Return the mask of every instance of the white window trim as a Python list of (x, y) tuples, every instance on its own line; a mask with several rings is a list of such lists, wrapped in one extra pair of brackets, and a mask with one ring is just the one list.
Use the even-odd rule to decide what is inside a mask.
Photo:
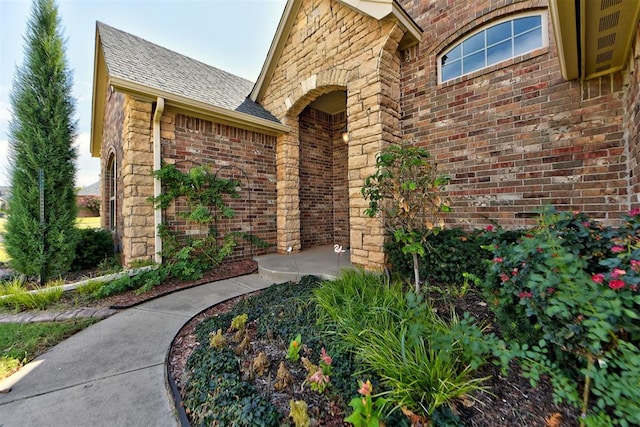
[[(445, 49), (437, 57), (437, 64), (438, 84), (448, 83), (467, 75), (477, 73), (505, 62), (514, 60), (527, 54), (535, 50), (549, 47), (548, 20), (548, 16), (544, 11), (538, 10), (509, 15), (499, 20), (493, 21), (484, 25), (473, 32), (468, 34), (462, 38), (457, 39)], [(442, 81), (442, 57), (452, 49), (461, 44), (468, 39), (487, 29), (498, 25), (502, 23), (530, 16), (541, 16), (542, 46), (537, 47), (529, 51), (521, 53), (499, 62), (468, 72), (447, 80)]]

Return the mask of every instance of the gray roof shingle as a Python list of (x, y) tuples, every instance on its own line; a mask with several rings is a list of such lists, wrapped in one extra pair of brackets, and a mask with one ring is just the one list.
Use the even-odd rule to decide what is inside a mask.
[(260, 118), (279, 123), (277, 119), (261, 106), (247, 97), (255, 84), (247, 80), (147, 41), (141, 38), (109, 26), (101, 22), (96, 22), (109, 75), (149, 87), (185, 97), (229, 110), (248, 114)]

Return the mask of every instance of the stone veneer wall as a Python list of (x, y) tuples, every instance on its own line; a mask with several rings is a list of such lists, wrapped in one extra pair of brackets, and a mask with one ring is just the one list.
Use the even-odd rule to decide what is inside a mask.
[[(229, 231), (237, 231), (248, 232), (273, 245), (276, 240), (276, 224), (275, 137), (173, 112), (168, 109), (162, 117), (162, 156), (165, 161), (175, 163), (178, 168), (185, 171), (196, 165), (207, 166), (221, 178), (240, 180), (240, 199), (226, 199), (227, 204), (234, 210), (235, 216), (231, 219), (219, 221), (219, 230), (222, 235)], [(184, 207), (184, 203), (179, 201), (166, 212), (166, 220), (174, 230), (181, 230), (186, 235), (206, 234), (209, 230), (197, 230), (176, 215), (176, 211)], [(265, 253), (269, 250), (253, 247), (241, 240), (230, 259), (247, 259), (254, 255)]]
[[(551, 24), (548, 33), (550, 46), (445, 83), (438, 83), (437, 56), (469, 33), (487, 23), (520, 11), (541, 10), (548, 15), (545, 0), (454, 1), (430, 3), (427, 8), (423, 2), (405, 0), (399, 2), (425, 31), (421, 43), (405, 52), (401, 68), (402, 127), (404, 139), (429, 149), (439, 164), (439, 169), (452, 177), (449, 193), (453, 201), (453, 211), (448, 220), (454, 226), (483, 227), (491, 219), (509, 227), (520, 227), (532, 224), (537, 211), (547, 204), (553, 204), (561, 209), (586, 211), (594, 217), (612, 223), (629, 208), (627, 189), (629, 174), (627, 159), (626, 111), (623, 72), (583, 82), (562, 80)], [(638, 105), (636, 94), (629, 106)]]
[(122, 184), (123, 197), (120, 210), (123, 217), (123, 227), (122, 248), (123, 260), (126, 265), (135, 260), (153, 260), (155, 253), (155, 231), (153, 207), (148, 198), (153, 196), (153, 143), (152, 126), (153, 106), (151, 102), (143, 101), (128, 96), (125, 98), (122, 142), (123, 146), (123, 155), (121, 164)]
[(377, 21), (335, 1), (317, 0), (303, 0), (290, 33), (263, 98), (258, 101), (290, 128), (291, 132), (278, 138), (276, 157), (278, 185), (278, 252), (284, 252), (289, 245), (298, 250), (301, 244), (299, 163), (300, 157), (298, 116), (307, 105), (320, 95), (337, 90), (347, 90), (347, 113), (350, 138), (348, 149), (348, 172), (351, 260), (355, 264), (374, 269), (382, 267), (385, 261), (383, 249), (385, 234), (379, 220), (366, 217), (363, 213), (367, 206), (360, 192), (365, 178), (374, 172), (376, 155), (387, 143), (400, 141), (399, 119), (400, 75), (400, 60), (398, 45), (405, 31), (391, 20)]
[[(111, 182), (111, 175), (107, 163), (113, 154), (116, 164), (116, 171), (120, 171), (123, 157), (122, 144), (124, 116), (124, 108), (126, 97), (127, 96), (109, 89), (106, 96), (102, 141), (101, 146), (101, 178), (101, 228), (110, 229), (109, 220), (109, 193)], [(114, 242), (120, 252), (122, 249), (122, 233), (124, 222), (122, 214), (120, 210), (123, 194), (120, 175), (116, 179), (117, 183), (116, 188), (117, 193), (116, 198), (116, 224), (114, 236)]]

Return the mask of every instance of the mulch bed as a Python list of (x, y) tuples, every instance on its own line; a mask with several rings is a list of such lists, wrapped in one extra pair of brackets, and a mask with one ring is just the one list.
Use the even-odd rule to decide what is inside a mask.
[[(530, 385), (529, 380), (521, 376), (519, 368), (513, 362), (507, 375), (502, 375), (498, 366), (487, 364), (477, 374), (481, 377), (490, 377), (486, 385), (490, 387), (490, 393), (479, 393), (475, 395), (478, 402), (459, 402), (454, 409), (467, 427), (569, 427), (578, 426), (578, 411), (573, 408), (553, 402), (552, 389), (548, 378), (543, 378), (535, 389)], [(196, 339), (195, 329), (201, 322), (210, 317), (229, 312), (238, 302), (259, 292), (235, 298), (210, 308), (191, 320), (179, 331), (172, 344), (168, 359), (168, 369), (180, 392), (188, 379), (189, 373), (185, 370), (188, 357), (199, 344)], [(458, 311), (470, 311), (480, 322), (491, 323), (493, 316), (484, 301), (471, 291), (463, 297), (451, 296), (440, 302), (442, 311), (448, 310), (448, 304), (453, 303)], [(241, 364), (254, 359), (260, 350), (273, 355), (282, 349), (267, 347), (275, 345), (265, 340), (258, 340), (254, 338), (251, 342), (251, 351), (242, 357)], [(335, 426), (348, 425), (343, 423), (344, 413), (334, 405), (330, 405), (324, 410), (325, 415), (319, 425)], [(303, 399), (309, 402), (313, 401), (314, 393), (300, 397), (304, 391), (298, 389), (295, 393), (281, 396), (275, 403), (283, 413), (287, 413), (287, 405), (290, 399)], [(263, 394), (273, 393), (266, 389), (271, 387), (271, 383), (257, 380), (253, 382)], [(276, 377), (272, 371), (271, 378)], [(274, 362), (274, 370), (278, 364)]]
[[(258, 270), (257, 262), (250, 260), (237, 261), (224, 263), (216, 268), (205, 273), (202, 278), (194, 281), (182, 281), (174, 279), (170, 279), (146, 292), (141, 294), (136, 294), (135, 290), (128, 291), (121, 294), (115, 295), (97, 300), (91, 300), (81, 304), (83, 307), (92, 308), (103, 308), (124, 309), (135, 306), (144, 302), (182, 290), (208, 283), (254, 273)], [(75, 280), (85, 279), (93, 275), (89, 272), (83, 272)], [(73, 293), (64, 296), (64, 299), (73, 304)], [(74, 279), (68, 282), (73, 283)]]

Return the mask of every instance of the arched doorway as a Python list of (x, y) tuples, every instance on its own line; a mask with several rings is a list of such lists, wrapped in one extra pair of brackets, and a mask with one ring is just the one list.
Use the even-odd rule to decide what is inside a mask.
[(299, 129), (300, 229), (301, 250), (313, 247), (338, 244), (344, 247), (349, 247), (349, 201), (348, 178), (348, 148), (346, 102), (346, 90), (337, 90), (320, 96), (306, 106), (298, 116)]

